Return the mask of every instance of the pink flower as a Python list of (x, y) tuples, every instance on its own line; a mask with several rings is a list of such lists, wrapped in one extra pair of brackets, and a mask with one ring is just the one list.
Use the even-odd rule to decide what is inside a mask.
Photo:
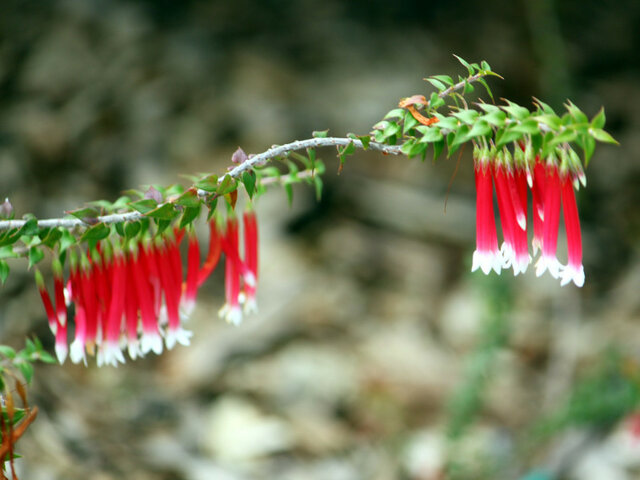
[(225, 290), (226, 302), (218, 314), (231, 324), (238, 325), (242, 320), (242, 311), (240, 307), (241, 265), (238, 249), (238, 224), (236, 218), (228, 218), (226, 231), (222, 238), (222, 249), (226, 255), (225, 270)]
[(557, 241), (559, 225), (561, 192), (559, 175), (557, 165), (551, 163), (546, 166), (545, 172), (544, 189), (545, 192), (544, 199), (542, 254), (536, 265), (536, 275), (541, 276), (547, 269), (554, 278), (559, 278), (561, 271), (561, 265), (556, 256), (557, 248)]
[(568, 265), (563, 269), (562, 274), (561, 285), (565, 285), (573, 281), (576, 286), (583, 287), (585, 277), (582, 262), (582, 249), (581, 232), (572, 179), (570, 174), (567, 173), (562, 176), (561, 183), (563, 211), (567, 238), (568, 256)]
[(480, 268), (486, 275), (493, 269), (496, 273), (500, 274), (503, 261), (498, 246), (494, 213), (493, 206), (493, 196), (492, 165), (488, 161), (480, 159), (475, 162), (476, 203), (476, 239), (477, 247), (473, 254), (472, 272)]
[(246, 297), (244, 307), (246, 313), (257, 312), (256, 291), (256, 285), (258, 274), (258, 231), (256, 215), (252, 210), (244, 213), (243, 219), (244, 227), (244, 240), (245, 256), (246, 262), (249, 272), (252, 277), (252, 282), (245, 282), (244, 290)]

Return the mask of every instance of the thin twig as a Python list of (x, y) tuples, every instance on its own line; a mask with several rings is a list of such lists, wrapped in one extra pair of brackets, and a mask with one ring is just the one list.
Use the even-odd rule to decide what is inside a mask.
[[(226, 175), (236, 179), (244, 172), (267, 163), (268, 161), (292, 151), (301, 150), (308, 148), (313, 148), (345, 146), (353, 144), (355, 148), (364, 149), (363, 143), (357, 139), (337, 137), (327, 137), (325, 138), (315, 138), (297, 141), (282, 145), (273, 147), (261, 153), (252, 156), (239, 165), (234, 167), (221, 177), (220, 182)], [(136, 210), (131, 212), (111, 214), (96, 217), (87, 222), (77, 218), (56, 218), (37, 220), (37, 227), (42, 228), (48, 228), (61, 227), (67, 229), (80, 228), (86, 228), (98, 223), (111, 224), (138, 220), (146, 216)], [(391, 146), (370, 141), (368, 148), (372, 150), (380, 151), (386, 154), (401, 155), (401, 146)], [(28, 220), (20, 219), (18, 220), (6, 220), (0, 221), (0, 231), (22, 228)], [(199, 196), (207, 196), (208, 192), (198, 191)]]

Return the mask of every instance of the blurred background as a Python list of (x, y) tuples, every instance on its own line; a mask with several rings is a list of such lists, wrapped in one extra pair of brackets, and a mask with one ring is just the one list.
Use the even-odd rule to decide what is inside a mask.
[[(469, 148), (462, 157), (433, 163), (361, 152), (349, 159), (340, 177), (332, 149), (318, 152), (328, 165), (323, 200), (317, 204), (312, 188), (297, 187), (291, 209), (282, 190), (275, 189), (259, 199), (257, 208), (261, 231), (260, 312), (235, 329), (216, 317), (223, 300), (222, 270), (203, 288), (190, 328), (195, 332), (191, 345), (115, 368), (38, 366), (29, 398), (41, 414), (20, 442), (19, 478), (31, 480), (66, 479), (258, 479), (409, 480), (515, 478), (531, 480), (640, 478), (640, 445), (635, 408), (639, 398), (640, 320), (640, 81), (640, 3), (635, 0), (499, 1), (474, 2), (262, 0), (206, 1), (4, 0), (0, 17), (0, 196), (10, 198), (18, 216), (31, 211), (40, 217), (57, 216), (90, 200), (117, 198), (125, 189), (182, 181), (181, 174), (224, 171), (236, 147), (255, 153), (327, 128), (332, 134), (365, 133), (402, 97), (432, 91), (422, 77), (435, 74), (464, 74), (452, 53), (473, 61), (487, 60), (506, 80), (490, 80), (495, 95), (529, 106), (534, 95), (559, 110), (568, 97), (591, 117), (604, 105), (607, 125), (621, 147), (599, 145), (587, 171), (588, 187), (577, 194), (583, 227), (585, 288), (563, 287), (550, 277), (470, 274), (471, 254), (475, 247), (473, 174)], [(52, 351), (53, 343), (32, 277), (23, 263), (13, 262), (11, 279), (0, 292), (0, 342), (18, 347), (35, 332)]]

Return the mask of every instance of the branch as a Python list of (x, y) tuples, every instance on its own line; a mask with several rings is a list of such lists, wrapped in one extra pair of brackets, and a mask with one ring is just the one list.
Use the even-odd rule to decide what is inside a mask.
[[(357, 139), (337, 137), (328, 137), (324, 138), (315, 138), (291, 142), (287, 144), (273, 147), (261, 153), (252, 156), (230, 170), (220, 178), (220, 182), (226, 176), (238, 179), (242, 173), (257, 166), (261, 166), (273, 159), (292, 151), (301, 150), (309, 148), (337, 146), (346, 146), (351, 144), (360, 149), (365, 149), (363, 143)], [(90, 223), (76, 218), (55, 218), (38, 220), (36, 225), (40, 228), (48, 228), (61, 227), (67, 229), (72, 229), (78, 227), (89, 227), (97, 223), (111, 224), (138, 220), (146, 216), (137, 211), (123, 213), (111, 214), (92, 218)], [(395, 155), (401, 154), (401, 146), (392, 146), (374, 142), (369, 142), (368, 149)], [(26, 224), (27, 220), (21, 219), (19, 220), (6, 220), (0, 221), (0, 231), (21, 228)], [(198, 196), (207, 196), (207, 192), (198, 190)]]

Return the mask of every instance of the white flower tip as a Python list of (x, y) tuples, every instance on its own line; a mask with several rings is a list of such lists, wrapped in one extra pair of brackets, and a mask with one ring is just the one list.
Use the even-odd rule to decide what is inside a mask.
[(572, 282), (578, 287), (583, 287), (585, 279), (584, 269), (582, 265), (576, 266), (569, 265), (563, 268), (561, 282), (561, 286), (564, 286)]
[(237, 326), (241, 323), (243, 318), (242, 311), (239, 306), (234, 306), (230, 308), (225, 317), (225, 320), (232, 325)]
[(72, 363), (77, 364), (82, 360), (86, 367), (87, 363), (84, 342), (80, 341), (77, 339), (71, 343), (69, 353), (69, 357)]
[(523, 212), (519, 212), (517, 215), (517, 222), (522, 231), (526, 231), (527, 222), (526, 220), (526, 216)]
[(66, 343), (57, 343), (55, 346), (55, 350), (57, 358), (60, 364), (62, 364), (65, 362), (68, 352), (68, 347)]
[(245, 314), (254, 314), (258, 313), (258, 310), (257, 303), (254, 297), (248, 297), (245, 303), (244, 302), (244, 306), (243, 310)]
[(153, 333), (143, 333), (140, 342), (140, 349), (141, 355), (145, 355), (147, 353), (151, 351), (158, 355), (162, 354), (163, 346), (162, 339), (159, 333), (155, 332)]
[(168, 331), (165, 337), (165, 342), (167, 349), (171, 350), (174, 346), (178, 343), (184, 346), (190, 346), (190, 339), (193, 334), (192, 332), (181, 328), (177, 329)]
[(489, 252), (482, 252), (478, 250), (473, 251), (472, 263), (472, 267), (471, 271), (473, 272), (480, 268), (485, 275), (488, 275), (491, 271), (493, 267), (494, 261), (494, 255)]
[(118, 363), (125, 363), (125, 359), (123, 354), (119, 346), (115, 344), (111, 344), (107, 342), (102, 345), (98, 353), (97, 360), (98, 366), (106, 365), (110, 365), (116, 367), (118, 366)]
[(127, 344), (127, 349), (129, 357), (133, 360), (134, 360), (139, 357), (140, 357), (144, 356), (142, 355), (139, 343), (137, 339), (135, 340), (131, 339)]

